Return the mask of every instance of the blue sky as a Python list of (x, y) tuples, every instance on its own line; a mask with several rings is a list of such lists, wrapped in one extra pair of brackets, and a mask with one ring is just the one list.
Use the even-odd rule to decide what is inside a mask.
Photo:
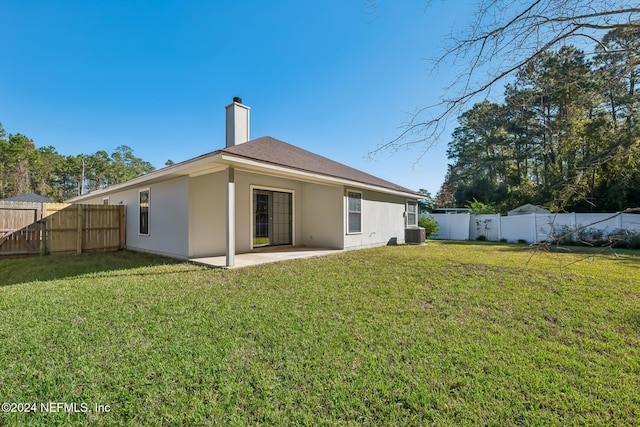
[(374, 8), (364, 0), (214, 2), (210, 1), (37, 1), (27, 0), (2, 2), (3, 34), (0, 49), (0, 121), (8, 133), (24, 133), (39, 146), (53, 145), (62, 154), (92, 153), (100, 149), (111, 153), (120, 144), (132, 147), (135, 154), (160, 168), (169, 159), (180, 161), (224, 147), (224, 107), (237, 95), (251, 108), (251, 138), (269, 135), (413, 189), (425, 188), (436, 194), (446, 171), (446, 147), (449, 131), (416, 167), (411, 167), (421, 148), (399, 153), (382, 153), (369, 160), (366, 155), (379, 144), (394, 138), (416, 108), (435, 103), (451, 75), (429, 76), (426, 58), (435, 55), (444, 35), (451, 29), (460, 10), (449, 2), (436, 2), (426, 9), (424, 0), (379, 0)]

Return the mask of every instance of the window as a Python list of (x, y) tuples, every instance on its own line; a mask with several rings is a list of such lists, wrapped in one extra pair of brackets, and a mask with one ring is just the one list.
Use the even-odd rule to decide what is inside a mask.
[(109, 197), (106, 197), (102, 199), (103, 205), (109, 205)]
[(150, 202), (149, 193), (149, 189), (139, 191), (139, 233), (143, 235), (149, 235), (149, 200)]
[(407, 226), (416, 226), (417, 224), (417, 203), (414, 201), (408, 201), (407, 204)]
[(362, 229), (361, 218), (362, 194), (358, 192), (348, 191), (348, 233), (361, 233)]

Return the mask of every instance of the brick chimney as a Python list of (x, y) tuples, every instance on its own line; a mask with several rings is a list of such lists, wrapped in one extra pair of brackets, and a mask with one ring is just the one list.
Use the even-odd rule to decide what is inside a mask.
[(230, 147), (249, 141), (250, 137), (250, 107), (242, 104), (242, 99), (239, 97), (234, 97), (233, 102), (226, 107), (226, 148)]

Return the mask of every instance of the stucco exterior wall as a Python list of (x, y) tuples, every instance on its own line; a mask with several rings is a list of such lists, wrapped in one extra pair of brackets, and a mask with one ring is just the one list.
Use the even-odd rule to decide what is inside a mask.
[[(353, 249), (385, 245), (391, 242), (404, 243), (406, 198), (353, 187), (310, 183), (240, 170), (236, 170), (235, 175), (235, 228), (236, 253), (250, 252), (252, 248), (252, 201), (254, 188), (293, 192), (293, 245), (300, 246)], [(223, 171), (195, 177), (181, 177), (107, 195), (111, 204), (125, 203), (127, 210), (127, 248), (152, 252), (182, 258), (224, 255), (226, 251), (226, 187), (227, 172)], [(362, 233), (347, 234), (347, 191), (358, 191), (362, 193)], [(150, 189), (149, 236), (139, 234), (139, 209), (138, 205), (139, 189)], [(98, 196), (83, 203), (102, 204), (104, 196)]]
[[(334, 248), (342, 248), (344, 243), (343, 236), (344, 231), (342, 202), (343, 192), (342, 187), (304, 183), (299, 181), (236, 170), (235, 174), (236, 204), (236, 253), (250, 252), (252, 241), (252, 215), (251, 206), (254, 188), (293, 191), (294, 216), (293, 223), (295, 245)], [(226, 172), (219, 172), (189, 179), (189, 257), (224, 255), (226, 250)]]
[[(250, 252), (252, 248), (252, 189), (258, 188), (293, 192), (294, 215), (293, 220), (294, 235), (293, 240), (294, 245), (333, 248), (348, 248), (352, 249), (385, 245), (392, 241), (404, 244), (404, 237), (406, 201), (404, 197), (388, 195), (366, 190), (362, 192), (362, 234), (346, 234), (346, 188), (303, 182), (244, 171), (236, 170), (235, 175), (236, 253)], [(226, 249), (226, 219), (225, 214), (226, 192), (226, 172), (221, 172), (190, 179), (189, 214), (190, 222), (189, 241), (189, 256), (207, 256), (224, 254)]]
[(253, 194), (251, 190), (252, 186), (260, 188), (278, 190), (293, 191), (293, 241), (294, 245), (301, 245), (299, 238), (302, 234), (302, 223), (301, 219), (302, 205), (302, 197), (303, 183), (299, 181), (242, 171), (236, 170), (235, 176), (236, 200), (236, 253), (248, 252), (251, 250), (253, 231), (251, 226), (252, 216), (251, 206)]
[[(345, 188), (343, 196), (343, 226), (345, 231), (344, 240), (344, 249), (351, 249), (362, 248), (386, 245), (392, 242), (403, 244), (404, 240), (405, 221), (404, 214), (406, 207), (406, 198), (398, 196), (384, 194), (366, 190), (360, 190), (356, 188)], [(347, 206), (347, 191), (358, 191), (362, 193), (362, 205), (361, 210), (362, 232), (355, 234), (347, 234), (346, 216)]]
[(344, 247), (344, 229), (343, 186), (329, 186), (309, 183), (305, 183), (303, 187), (303, 199), (301, 217), (303, 231), (299, 237), (300, 244), (306, 246), (341, 249)]
[[(188, 258), (188, 213), (189, 209), (188, 190), (189, 184), (187, 176), (174, 179), (137, 188), (109, 194), (109, 204), (124, 204), (126, 208), (126, 246), (131, 249), (151, 252), (179, 258)], [(139, 230), (139, 190), (148, 188), (150, 193), (149, 214), (149, 235), (140, 235)], [(104, 196), (100, 196), (83, 202), (89, 204), (102, 204)]]
[(226, 250), (226, 172), (219, 172), (189, 179), (189, 257), (196, 257), (213, 256), (224, 254)]

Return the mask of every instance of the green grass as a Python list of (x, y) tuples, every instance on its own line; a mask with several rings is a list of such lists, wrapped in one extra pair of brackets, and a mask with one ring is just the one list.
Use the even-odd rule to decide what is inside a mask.
[(1, 402), (60, 402), (111, 405), (109, 413), (0, 413), (0, 425), (398, 425), (638, 425), (640, 418), (640, 257), (630, 252), (569, 264), (582, 255), (547, 253), (532, 254), (526, 246), (477, 243), (430, 242), (425, 247), (387, 247), (234, 270), (215, 270), (147, 255), (128, 252), (104, 254), (0, 260), (0, 396)]
[(270, 238), (268, 237), (254, 237), (253, 240), (253, 244), (254, 246), (258, 246), (269, 245), (270, 241)]

